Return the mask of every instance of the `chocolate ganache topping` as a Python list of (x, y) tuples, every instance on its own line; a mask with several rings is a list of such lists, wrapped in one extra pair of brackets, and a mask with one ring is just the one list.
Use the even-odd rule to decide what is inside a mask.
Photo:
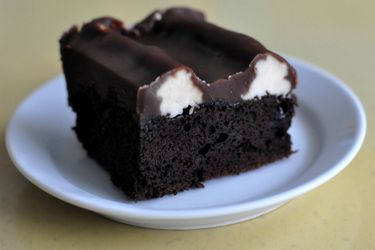
[(173, 8), (163, 11), (155, 11), (142, 21), (130, 28), (126, 28), (121, 21), (110, 17), (99, 18), (83, 25), (81, 29), (74, 25), (59, 41), (63, 50), (73, 53), (78, 53), (93, 60), (114, 73), (126, 83), (122, 86), (125, 92), (133, 93), (134, 97), (125, 104), (136, 110), (142, 121), (162, 115), (172, 117), (180, 115), (187, 109), (191, 112), (205, 102), (220, 101), (235, 103), (269, 95), (278, 95), (288, 96), (296, 86), (296, 73), (292, 66), (284, 59), (275, 53), (268, 50), (261, 44), (251, 37), (224, 29), (206, 21), (202, 12), (186, 8)]

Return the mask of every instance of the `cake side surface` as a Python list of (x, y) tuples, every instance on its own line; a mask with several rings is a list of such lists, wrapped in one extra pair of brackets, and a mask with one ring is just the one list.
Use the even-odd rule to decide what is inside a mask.
[(294, 114), (295, 99), (271, 95), (259, 99), (255, 99), (236, 104), (231, 104), (220, 102), (207, 103), (197, 107), (192, 115), (183, 115), (174, 118), (158, 117), (145, 124), (141, 131), (140, 160), (139, 165), (141, 177), (144, 181), (140, 190), (145, 190), (136, 198), (141, 199), (162, 196), (166, 193), (175, 193), (193, 187), (201, 187), (203, 181), (222, 176), (238, 174), (284, 158), (291, 154), (291, 139), (287, 132)]
[[(236, 174), (256, 168), (268, 163), (287, 157), (291, 154), (291, 140), (287, 131), (290, 125), (294, 112), (295, 99), (271, 95), (259, 99), (255, 99), (234, 105), (221, 102), (208, 103), (197, 107), (193, 114), (183, 114), (174, 118), (168, 118), (164, 116), (152, 119), (140, 128), (134, 112), (129, 111), (113, 102), (98, 98), (94, 91), (79, 94), (72, 98), (87, 103), (78, 108), (77, 113), (90, 114), (77, 116), (75, 131), (90, 156), (107, 169), (111, 176), (112, 181), (134, 200), (140, 200), (158, 197), (179, 192), (190, 188), (201, 187), (204, 181), (217, 177)], [(102, 118), (107, 113), (107, 119)]]

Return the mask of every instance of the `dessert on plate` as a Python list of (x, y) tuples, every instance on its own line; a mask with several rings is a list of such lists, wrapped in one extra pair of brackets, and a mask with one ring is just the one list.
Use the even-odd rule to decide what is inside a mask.
[(201, 12), (186, 8), (173, 8), (162, 11), (156, 11), (129, 29), (119, 20), (109, 17), (95, 19), (79, 28), (75, 25), (60, 38), (60, 45), (63, 68), (67, 84), (69, 104), (77, 115), (74, 129), (87, 154), (108, 171), (114, 184), (120, 188), (133, 200), (149, 199), (179, 192), (194, 187), (202, 187), (205, 180), (228, 175), (238, 174), (287, 157), (292, 153), (290, 136), (287, 131), (291, 124), (296, 100), (293, 91), (296, 86), (296, 73), (293, 67), (281, 56), (265, 48), (262, 44), (250, 37), (221, 28), (207, 21)]

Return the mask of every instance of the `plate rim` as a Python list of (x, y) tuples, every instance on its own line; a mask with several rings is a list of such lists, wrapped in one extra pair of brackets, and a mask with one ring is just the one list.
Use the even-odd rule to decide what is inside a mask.
[[(18, 160), (12, 149), (12, 143), (11, 134), (12, 126), (18, 113), (26, 103), (30, 99), (40, 91), (64, 76), (61, 74), (45, 82), (38, 88), (28, 95), (17, 107), (7, 125), (5, 132), (5, 145), (11, 160), (21, 174), (32, 183), (44, 191), (64, 201), (79, 207), (84, 208), (99, 213), (115, 216), (137, 217), (139, 219), (161, 219), (165, 220), (209, 218), (245, 212), (285, 202), (298, 196), (310, 191), (326, 182), (335, 176), (340, 172), (352, 161), (359, 151), (364, 141), (366, 133), (367, 123), (365, 111), (363, 106), (356, 94), (340, 79), (322, 68), (300, 59), (286, 55), (288, 61), (292, 64), (298, 64), (324, 77), (329, 79), (332, 84), (343, 92), (351, 99), (354, 110), (358, 118), (358, 129), (355, 135), (355, 140), (346, 154), (326, 171), (318, 176), (294, 187), (274, 195), (264, 197), (251, 201), (246, 201), (233, 204), (214, 207), (187, 209), (158, 209), (134, 207), (131, 204), (108, 200), (102, 197), (94, 196), (94, 201), (82, 196), (74, 197), (64, 192), (60, 192), (54, 188), (41, 182), (27, 171), (27, 167), (22, 166)], [(106, 200), (105, 204), (97, 201)]]

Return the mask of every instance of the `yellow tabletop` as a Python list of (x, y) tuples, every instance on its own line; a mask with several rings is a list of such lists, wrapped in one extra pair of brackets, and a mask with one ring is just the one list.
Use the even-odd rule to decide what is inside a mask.
[(19, 173), (9, 159), (3, 139), (0, 144), (0, 249), (375, 249), (375, 134), (374, 130), (375, 108), (375, 1), (364, 1), (321, 0), (311, 1), (245, 1), (189, 1), (106, 1), (30, 1), (0, 0), (0, 132), (4, 139), (6, 125), (17, 105), (31, 92), (47, 80), (61, 73), (57, 41), (62, 32), (71, 25), (103, 15), (112, 15), (131, 23), (141, 18), (155, 8), (163, 8), (175, 5), (185, 5), (197, 7), (204, 10), (211, 21), (228, 28), (254, 36), (272, 50), (302, 58), (324, 68), (342, 78), (361, 99), (367, 112), (368, 131), (363, 148), (350, 165), (333, 180), (293, 201), (273, 212), (257, 219), (221, 228), (189, 231), (172, 231), (144, 229), (113, 222), (93, 213), (70, 205), (51, 196), (35, 187)]

